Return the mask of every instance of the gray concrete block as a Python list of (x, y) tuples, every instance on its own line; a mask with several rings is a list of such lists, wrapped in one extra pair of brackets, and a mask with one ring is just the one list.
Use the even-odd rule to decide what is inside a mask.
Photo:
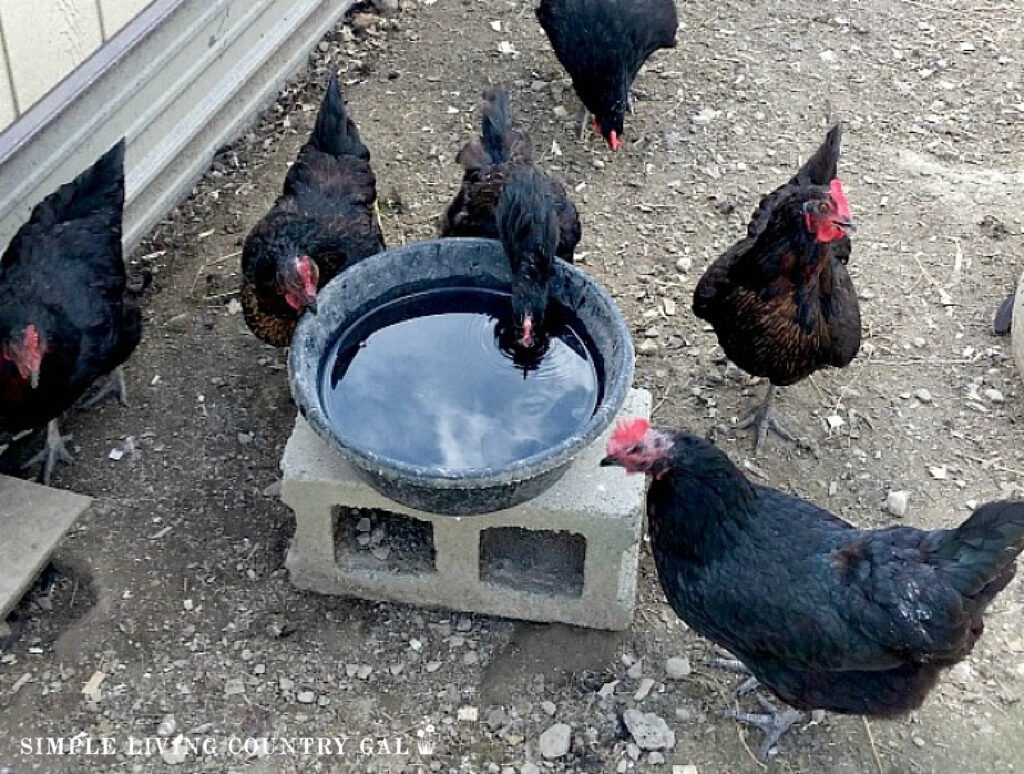
[(77, 519), (91, 505), (91, 498), (6, 476), (0, 475), (0, 534), (4, 535), (0, 543), (0, 620), (4, 619), (17, 604), (43, 568), (61, 540)]
[[(299, 417), (282, 459), (282, 499), (296, 514), (296, 530), (286, 562), (295, 586), (321, 593), (400, 602), (538, 621), (554, 621), (615, 631), (629, 627), (635, 603), (638, 553), (644, 510), (645, 478), (625, 475), (621, 469), (598, 467), (614, 424), (576, 459), (559, 482), (538, 497), (513, 508), (477, 516), (458, 517), (422, 512), (389, 500), (372, 488)], [(652, 407), (648, 391), (633, 389), (626, 399), (622, 415), (648, 417)]]

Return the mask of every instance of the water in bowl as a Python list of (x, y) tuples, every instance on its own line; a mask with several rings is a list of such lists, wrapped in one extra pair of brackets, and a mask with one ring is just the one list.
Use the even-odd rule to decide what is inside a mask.
[(601, 395), (596, 368), (585, 341), (574, 329), (570, 315), (561, 307), (548, 308), (547, 343), (527, 362), (510, 351), (507, 327), (512, 305), (508, 294), (482, 289), (444, 289), (414, 294), (377, 308), (343, 332), (329, 352), (321, 375), (321, 397), (329, 420), (342, 439), (354, 446), (400, 462), (458, 472), (503, 466), (547, 450), (579, 431), (590, 420)]

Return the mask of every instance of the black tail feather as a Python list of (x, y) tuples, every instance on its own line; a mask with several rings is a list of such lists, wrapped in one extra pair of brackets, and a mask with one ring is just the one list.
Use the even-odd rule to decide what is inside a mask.
[(309, 143), (319, 151), (338, 157), (347, 155), (370, 161), (370, 151), (361, 141), (357, 127), (348, 115), (336, 72), (332, 73), (325, 96), (322, 102)]
[(484, 94), (484, 102), (482, 107), (481, 136), (483, 147), (490, 157), (493, 164), (503, 163), (509, 159), (509, 131), (511, 124), (511, 112), (509, 96), (506, 90), (500, 86), (488, 90)]
[(829, 131), (823, 143), (798, 171), (790, 183), (804, 185), (810, 184), (822, 186), (828, 186), (838, 173), (838, 163), (841, 149), (842, 129), (842, 123), (836, 123)]
[(122, 138), (90, 167), (48, 196), (33, 209), (31, 221), (42, 226), (52, 226), (58, 223), (86, 218), (98, 213), (109, 213), (111, 217), (110, 227), (120, 236), (121, 230), (121, 216), (124, 200), (124, 166), (125, 140)]
[(998, 336), (1004, 336), (1009, 334), (1012, 326), (1013, 310), (1015, 302), (1015, 292), (1011, 292), (1001, 303), (996, 312), (993, 322), (993, 333)]
[(965, 596), (972, 597), (981, 594), (991, 599), (1014, 575), (1014, 561), (1024, 549), (1024, 501), (1005, 500), (987, 503), (981, 506), (956, 529), (939, 532), (933, 554), (944, 560), (943, 571), (955, 589)]

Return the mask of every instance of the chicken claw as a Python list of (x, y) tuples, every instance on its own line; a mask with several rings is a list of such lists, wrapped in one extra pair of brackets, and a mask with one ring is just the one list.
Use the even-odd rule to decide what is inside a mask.
[(43, 450), (26, 462), (22, 469), (26, 469), (43, 462), (40, 478), (43, 484), (49, 486), (54, 467), (58, 461), (67, 464), (72, 464), (73, 458), (64, 442), (71, 440), (71, 435), (65, 436), (61, 434), (57, 418), (48, 423), (46, 441)]
[(745, 713), (734, 710), (725, 710), (721, 712), (722, 717), (730, 718), (757, 728), (763, 732), (765, 736), (757, 752), (757, 757), (762, 763), (766, 761), (772, 748), (776, 746), (780, 739), (794, 725), (804, 720), (804, 713), (791, 708), (780, 710), (773, 705), (769, 700), (761, 696), (756, 696), (757, 700), (765, 712), (761, 714), (755, 713)]
[(741, 661), (736, 659), (722, 658), (715, 658), (705, 663), (713, 668), (740, 674), (744, 674), (748, 676), (734, 691), (734, 696), (738, 698), (750, 694), (760, 686), (760, 682), (756, 677), (752, 675), (748, 667)]
[(794, 435), (780, 423), (774, 409), (774, 400), (777, 389), (774, 385), (769, 385), (769, 389), (765, 399), (757, 409), (738, 423), (736, 428), (743, 429), (753, 426), (757, 427), (757, 436), (755, 446), (755, 457), (759, 454), (770, 430), (785, 440), (796, 444), (807, 449), (807, 443)]
[(81, 404), (83, 409), (88, 409), (93, 407), (110, 394), (116, 395), (119, 404), (128, 408), (129, 404), (127, 397), (127, 392), (123, 368), (119, 365), (109, 376), (102, 386), (87, 400)]

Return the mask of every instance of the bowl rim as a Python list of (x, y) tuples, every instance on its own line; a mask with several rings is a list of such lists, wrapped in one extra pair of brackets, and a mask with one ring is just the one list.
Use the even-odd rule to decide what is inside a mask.
[[(289, 383), (293, 397), (302, 414), (317, 434), (355, 466), (377, 477), (401, 482), (405, 486), (429, 489), (481, 490), (531, 479), (567, 464), (583, 449), (593, 443), (614, 419), (624, 403), (634, 375), (635, 351), (629, 327), (617, 305), (602, 284), (574, 265), (557, 258), (554, 270), (572, 276), (607, 312), (613, 326), (621, 331), (623, 368), (605, 383), (602, 398), (591, 417), (575, 434), (536, 454), (495, 467), (452, 470), (415, 464), (381, 455), (343, 440), (329, 423), (319, 395), (323, 361), (310, 363), (311, 358), (302, 358), (307, 343), (315, 334), (319, 315), (303, 314), (292, 339), (288, 360)], [(350, 280), (356, 272), (380, 271), (378, 266), (410, 253), (455, 242), (477, 245), (481, 247), (503, 249), (497, 240), (472, 237), (452, 237), (420, 241), (389, 249), (362, 260), (340, 273), (318, 292), (318, 308), (329, 307), (333, 296), (341, 292), (342, 278)]]

